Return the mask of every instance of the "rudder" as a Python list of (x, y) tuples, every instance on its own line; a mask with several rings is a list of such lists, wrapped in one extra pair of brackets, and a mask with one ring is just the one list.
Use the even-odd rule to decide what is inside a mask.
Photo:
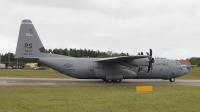
[(20, 27), (20, 31), (19, 33), (17, 46), (15, 56), (15, 58), (37, 58), (42, 57), (42, 54), (45, 53), (46, 53), (46, 51), (36, 31), (33, 24), (32, 24), (31, 20), (26, 20), (28, 19), (24, 20), (23, 20)]

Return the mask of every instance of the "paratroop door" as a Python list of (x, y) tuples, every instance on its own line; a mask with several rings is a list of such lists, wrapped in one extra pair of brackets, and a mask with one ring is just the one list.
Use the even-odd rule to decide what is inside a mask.
[(88, 73), (89, 77), (93, 77), (94, 75), (94, 67), (93, 66), (89, 66), (88, 71)]

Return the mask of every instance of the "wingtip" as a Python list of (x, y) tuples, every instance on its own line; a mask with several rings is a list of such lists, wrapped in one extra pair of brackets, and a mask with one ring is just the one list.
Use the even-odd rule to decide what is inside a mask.
[(21, 24), (32, 24), (32, 21), (28, 19), (24, 19)]

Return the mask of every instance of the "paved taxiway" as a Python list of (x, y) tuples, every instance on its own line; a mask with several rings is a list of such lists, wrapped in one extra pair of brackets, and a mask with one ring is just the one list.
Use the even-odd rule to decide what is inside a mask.
[(120, 83), (106, 83), (99, 79), (82, 79), (64, 78), (20, 78), (4, 77), (0, 77), (0, 86), (62, 86), (85, 85), (137, 85), (135, 86), (144, 85), (181, 85), (196, 86), (200, 86), (200, 80), (177, 80), (174, 82), (169, 82), (168, 80), (154, 79), (128, 79), (124, 80)]

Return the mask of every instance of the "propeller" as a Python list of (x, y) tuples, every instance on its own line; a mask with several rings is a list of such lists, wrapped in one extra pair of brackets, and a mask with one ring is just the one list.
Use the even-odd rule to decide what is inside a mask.
[(138, 70), (138, 72), (141, 71), (141, 67), (139, 67)]
[(149, 62), (147, 74), (148, 72), (149, 74), (150, 68), (152, 71), (153, 67), (152, 63), (156, 62), (154, 60), (154, 58), (152, 58), (152, 50), (150, 48), (150, 53), (146, 52), (147, 55), (149, 55), (149, 59), (150, 61)]
[(139, 53), (138, 51), (138, 55), (143, 55), (143, 52)]

